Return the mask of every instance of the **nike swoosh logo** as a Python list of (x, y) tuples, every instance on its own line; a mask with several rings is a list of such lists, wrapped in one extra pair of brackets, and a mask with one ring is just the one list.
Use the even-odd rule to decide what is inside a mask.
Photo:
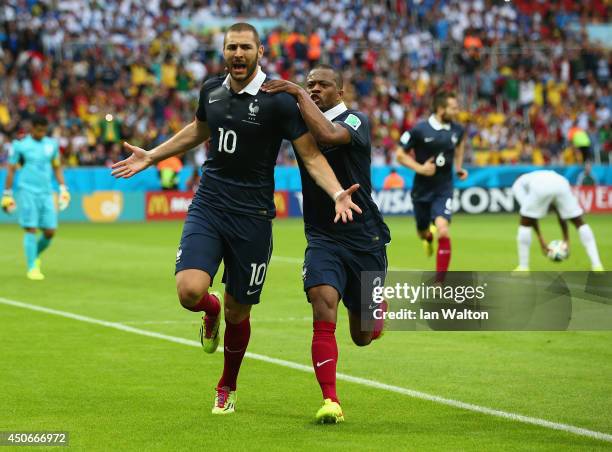
[(256, 293), (262, 289), (258, 289), (253, 291), (249, 290), (247, 291), (247, 295), (251, 295)]
[(433, 141), (435, 139), (432, 137), (426, 137), (424, 140), (425, 143), (428, 143)]
[(219, 98), (220, 99), (210, 99), (209, 97), (209, 104), (211, 104), (218, 101), (223, 100)]
[(230, 350), (228, 347), (224, 347), (224, 349), (226, 352), (233, 353), (239, 353), (244, 351), (245, 349), (234, 350)]
[(328, 359), (322, 362), (317, 362), (316, 365), (317, 368), (320, 367), (325, 364), (329, 362), (333, 361), (333, 359)]

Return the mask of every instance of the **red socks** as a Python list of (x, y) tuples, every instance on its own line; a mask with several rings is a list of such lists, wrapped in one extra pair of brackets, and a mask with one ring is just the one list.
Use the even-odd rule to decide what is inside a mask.
[(314, 371), (322, 391), (324, 399), (330, 399), (338, 403), (336, 392), (336, 368), (338, 356), (338, 350), (335, 335), (336, 323), (321, 321), (313, 321), (313, 335), (311, 352)]
[(207, 314), (213, 316), (219, 315), (221, 306), (219, 301), (216, 297), (212, 295), (207, 292), (198, 302), (195, 306), (189, 307), (183, 306), (187, 309), (194, 312), (199, 312), (203, 311)]
[(446, 237), (440, 237), (438, 240), (438, 247), (436, 265), (436, 270), (438, 273), (437, 279), (440, 280), (440, 278), (444, 279), (444, 275), (448, 269), (450, 263), (451, 255), (451, 249), (450, 238)]
[(440, 237), (438, 240), (438, 246), (436, 266), (436, 270), (439, 271), (446, 272), (448, 269), (451, 257), (451, 247), (450, 238), (446, 237)]
[(237, 378), (244, 355), (249, 342), (250, 334), (250, 318), (249, 317), (237, 324), (233, 324), (226, 321), (226, 327), (224, 337), (224, 367), (222, 376), (217, 386), (218, 388), (227, 387), (232, 391), (236, 389)]

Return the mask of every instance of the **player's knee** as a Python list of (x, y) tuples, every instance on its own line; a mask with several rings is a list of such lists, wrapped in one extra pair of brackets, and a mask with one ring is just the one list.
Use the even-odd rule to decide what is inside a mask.
[(315, 321), (336, 322), (336, 314), (334, 309), (323, 303), (312, 304), (313, 312), (313, 320)]
[(439, 238), (448, 238), (449, 236), (449, 223), (447, 219), (443, 217), (439, 216), (441, 217), (436, 217), (435, 221), (435, 225), (437, 229), (437, 233)]
[(582, 216), (578, 216), (569, 220), (573, 223), (576, 228), (580, 228), (581, 226), (585, 224), (583, 219)]
[(52, 239), (53, 238), (55, 234), (55, 230), (44, 230), (43, 233), (45, 238), (50, 239)]
[(351, 336), (354, 343), (356, 345), (360, 347), (368, 346), (372, 341), (371, 333), (367, 332), (355, 332), (351, 331)]
[(210, 283), (210, 279), (204, 272), (197, 270), (182, 270), (176, 274), (176, 287), (179, 300), (182, 305), (187, 308), (191, 307), (198, 303), (202, 296), (205, 294), (209, 287)]
[(311, 303), (313, 310), (313, 318), (317, 321), (329, 321), (334, 322), (336, 317), (336, 312), (338, 301), (337, 294), (332, 291), (323, 290), (319, 290), (319, 288), (313, 288), (308, 291), (308, 297)]
[(186, 307), (190, 307), (195, 305), (200, 299), (203, 295), (206, 290), (198, 285), (190, 283), (183, 281), (177, 283), (177, 292), (179, 300), (182, 305)]

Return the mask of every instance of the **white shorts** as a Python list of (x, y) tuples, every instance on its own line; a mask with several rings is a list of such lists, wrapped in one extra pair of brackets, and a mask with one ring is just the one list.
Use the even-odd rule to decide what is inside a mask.
[(559, 214), (562, 219), (571, 219), (583, 215), (583, 210), (580, 206), (577, 199), (572, 192), (568, 181), (564, 178), (560, 176), (556, 177), (544, 177), (540, 176), (537, 181), (530, 181), (528, 189), (521, 197), (516, 195), (517, 187), (513, 187), (516, 197), (521, 204), (520, 215), (528, 218), (541, 219), (547, 215), (551, 203), (555, 206)]

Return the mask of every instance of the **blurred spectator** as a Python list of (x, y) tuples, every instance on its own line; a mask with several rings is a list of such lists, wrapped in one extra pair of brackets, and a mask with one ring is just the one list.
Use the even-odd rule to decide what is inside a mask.
[[(28, 130), (28, 119), (34, 112), (47, 116), (53, 125), (53, 136), (62, 137), (62, 154), (68, 165), (104, 165), (124, 152), (119, 145), (123, 139), (147, 149), (164, 140), (193, 119), (201, 83), (208, 76), (223, 73), (221, 19), (240, 17), (247, 21), (266, 19), (273, 25), (261, 34), (267, 51), (261, 63), (268, 76), (290, 78), (301, 84), (310, 67), (319, 61), (341, 67), (346, 74), (345, 99), (348, 106), (368, 113), (372, 127), (372, 165), (393, 164), (393, 149), (402, 132), (429, 115), (432, 94), (439, 88), (459, 89), (467, 133), (466, 160), (474, 164), (574, 163), (590, 159), (608, 161), (612, 146), (610, 129), (612, 107), (611, 50), (586, 38), (585, 25), (610, 21), (612, 5), (608, 2), (568, 0), (562, 2), (519, 0), (508, 2), (497, 0), (415, 0), (376, 2), (316, 0), (255, 2), (244, 0), (63, 0), (3, 0), (0, 10), (0, 163), (5, 162), (10, 142)], [(567, 133), (573, 124), (581, 128), (589, 139), (588, 152), (583, 145), (578, 156)], [(277, 160), (282, 164), (295, 165), (291, 146), (284, 144)]]
[(178, 176), (183, 167), (180, 157), (173, 156), (164, 160), (163, 160), (156, 165), (159, 172), (160, 179), (162, 190), (173, 190), (177, 189), (179, 180), (178, 181)]
[(388, 190), (397, 189), (401, 189), (405, 187), (405, 182), (402, 176), (398, 174), (396, 169), (392, 168), (389, 173), (385, 178), (383, 184), (383, 189)]
[(579, 174), (577, 178), (576, 185), (581, 186), (593, 186), (598, 185), (598, 181), (592, 173), (592, 167), (590, 162), (586, 162), (583, 171)]
[(590, 160), (591, 148), (591, 140), (587, 131), (575, 124), (568, 132), (568, 139), (571, 143), (575, 150), (579, 151), (581, 154), (583, 163)]

